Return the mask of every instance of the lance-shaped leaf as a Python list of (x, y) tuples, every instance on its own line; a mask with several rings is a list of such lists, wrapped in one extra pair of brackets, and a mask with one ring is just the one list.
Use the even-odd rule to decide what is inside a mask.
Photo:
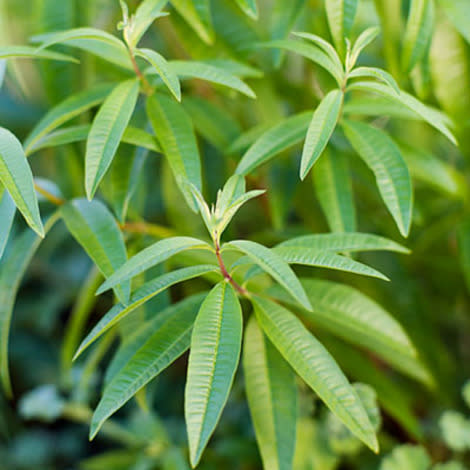
[(348, 160), (342, 152), (335, 152), (327, 149), (322, 157), (317, 163), (313, 172), (314, 188), (318, 199), (331, 231), (336, 232), (351, 232), (356, 230), (356, 213)]
[(132, 66), (126, 47), (123, 42), (116, 37), (104, 31), (93, 28), (84, 27), (61, 31), (47, 33), (35, 36), (31, 38), (32, 42), (37, 43), (41, 43), (40, 50), (55, 44), (63, 44), (87, 51), (105, 60), (131, 70)]
[(358, 58), (363, 49), (369, 45), (378, 35), (380, 32), (380, 27), (370, 27), (362, 32), (358, 37), (353, 46), (351, 52), (347, 66), (349, 71), (355, 65)]
[(392, 75), (385, 71), (381, 69), (373, 67), (357, 67), (348, 74), (348, 78), (374, 78), (379, 80), (390, 86), (396, 93), (400, 93), (399, 88), (395, 80)]
[(0, 49), (0, 59), (38, 59), (53, 60), (71, 62), (78, 63), (79, 61), (73, 57), (60, 53), (52, 51), (44, 50), (37, 50), (37, 48), (29, 46), (2, 46)]
[(194, 238), (188, 237), (171, 237), (159, 241), (141, 251), (132, 257), (120, 268), (115, 271), (100, 287), (97, 291), (97, 295), (124, 281), (129, 279), (154, 266), (183, 251), (190, 249), (201, 249), (212, 250), (212, 247), (204, 241)]
[[(127, 258), (126, 250), (122, 234), (115, 219), (104, 205), (98, 201), (88, 201), (84, 199), (75, 199), (61, 207), (61, 214), (68, 229), (94, 262), (105, 277), (109, 276), (126, 262)], [(130, 282), (124, 282), (114, 290), (120, 301), (126, 303), (130, 293)]]
[(266, 272), (272, 276), (276, 281), (288, 291), (297, 302), (305, 308), (311, 310), (312, 307), (298, 279), (293, 271), (285, 261), (277, 254), (273, 251), (255, 242), (247, 240), (238, 240), (224, 244), (223, 248), (233, 248), (245, 254), (256, 264)]
[(178, 12), (198, 35), (202, 40), (208, 44), (213, 44), (215, 36), (212, 21), (210, 0), (172, 0), (171, 3)]
[(237, 174), (246, 175), (281, 152), (302, 141), (307, 130), (312, 117), (312, 112), (308, 111), (287, 118), (262, 134), (250, 147), (243, 156), (238, 165), (236, 171)]
[(208, 273), (217, 271), (217, 266), (213, 265), (198, 265), (179, 269), (162, 275), (144, 284), (134, 292), (127, 306), (121, 303), (116, 305), (104, 315), (82, 342), (73, 358), (75, 359), (96, 340), (115, 325), (126, 316), (145, 303), (160, 293), (172, 286), (181, 282), (201, 276)]
[(424, 56), (428, 49), (432, 34), (434, 15), (434, 5), (432, 0), (412, 0), (410, 4), (410, 8), (405, 33), (402, 54), (402, 64), (403, 68), (406, 72), (410, 72), (414, 67)]
[(238, 77), (221, 67), (208, 63), (197, 61), (191, 61), (175, 60), (169, 62), (169, 66), (174, 73), (182, 78), (193, 78), (208, 81), (212, 83), (219, 84), (240, 92), (252, 98), (256, 97), (254, 91)]
[(42, 237), (44, 236), (44, 230), (40, 216), (37, 197), (35, 192), (32, 172), (27, 160), (21, 144), (15, 136), (7, 129), (0, 127), (0, 181), (8, 191), (16, 206), (22, 214), (29, 226)]
[(214, 287), (202, 304), (194, 325), (191, 341), (191, 345), (188, 368), (188, 376), (185, 391), (185, 417), (188, 435), (191, 463), (193, 467), (197, 465), (206, 446), (219, 420), (224, 407), (227, 401), (239, 360), (242, 334), (242, 313), (240, 304), (234, 290), (229, 283), (222, 281)]
[(188, 185), (190, 182), (200, 191), (202, 186), (201, 177), (201, 168), (199, 152), (192, 122), (190, 117), (185, 111), (182, 106), (166, 96), (160, 95), (154, 95), (147, 99), (147, 114), (159, 142), (168, 161), (174, 177), (189, 206), (196, 212), (196, 205)]
[(69, 97), (46, 113), (46, 114), (36, 125), (26, 139), (24, 143), (25, 153), (29, 154), (40, 139), (64, 123), (70, 120), (102, 102), (113, 88), (108, 84), (100, 84), (85, 91)]
[(338, 51), (343, 55), (345, 51), (345, 39), (349, 36), (354, 20), (358, 4), (358, 0), (326, 0), (325, 3), (326, 10), (329, 27), (335, 44)]
[(169, 1), (167, 0), (144, 0), (139, 5), (135, 13), (132, 18), (132, 26), (128, 34), (128, 41), (131, 48), (135, 47), (153, 22), (158, 18), (166, 15), (166, 13), (162, 13), (161, 11)]
[(6, 244), (8, 240), (11, 229), (16, 211), (16, 207), (13, 200), (9, 194), (5, 189), (0, 187), (0, 222), (1, 220), (0, 229), (0, 259), (1, 261)]
[(85, 181), (86, 191), (88, 199), (92, 199), (101, 181), (110, 165), (134, 110), (137, 100), (139, 92), (139, 82), (133, 79), (124, 82), (116, 86), (104, 102), (95, 117), (87, 140), (85, 160)]
[[(26, 230), (11, 242), (11, 247), (8, 251), (8, 256), (5, 256), (0, 262), (0, 374), (3, 387), (7, 396), (12, 396), (12, 391), (8, 367), (8, 355), (9, 333), (11, 321), (15, 300), (21, 281), (28, 266), (41, 241), (40, 237), (30, 230)], [(58, 219), (58, 214), (56, 213), (48, 219), (44, 228), (46, 233), (49, 231)]]
[(157, 73), (173, 95), (178, 101), (181, 101), (181, 92), (179, 80), (176, 74), (164, 57), (155, 51), (150, 49), (136, 49), (135, 54), (143, 58), (152, 65), (153, 68)]
[(258, 19), (258, 9), (256, 0), (235, 0), (235, 1), (244, 13), (254, 20)]
[(288, 470), (292, 468), (293, 458), (296, 440), (297, 408), (297, 388), (293, 371), (269, 340), (265, 336), (257, 325), (256, 319), (252, 316), (245, 331), (243, 354), (243, 363), (247, 398), (258, 444), (263, 461), (264, 468), (275, 470)]
[(139, 330), (139, 339), (143, 339), (136, 351), (130, 359), (116, 374), (105, 388), (103, 395), (93, 415), (90, 430), (90, 440), (95, 436), (107, 418), (122, 406), (144, 386), (159, 374), (185, 352), (190, 344), (193, 325), (197, 310), (193, 305), (181, 305), (158, 315), (148, 325), (144, 325), (145, 330)]
[[(301, 279), (302, 284), (310, 300), (315, 303), (315, 311), (311, 312), (302, 311), (301, 316), (308, 322), (343, 339), (348, 342), (368, 349), (399, 370), (412, 377), (425, 382), (429, 381), (429, 373), (419, 360), (416, 350), (402, 326), (385, 310), (379, 305), (356, 289), (346, 285), (327, 281), (312, 279)], [(292, 301), (277, 285), (269, 289), (269, 295), (293, 305)]]
[(356, 393), (333, 358), (320, 342), (306, 329), (299, 319), (288, 310), (269, 300), (257, 297), (253, 301), (257, 318), (264, 332), (286, 360), (305, 382), (312, 388), (331, 410), (350, 430), (356, 436), (374, 451), (378, 452), (378, 443), (373, 427), (361, 402)]
[(302, 181), (310, 170), (325, 148), (334, 130), (339, 119), (344, 96), (341, 90), (335, 89), (328, 93), (322, 100), (314, 113), (308, 129), (306, 138), (303, 149), (301, 162), (300, 175)]
[(438, 130), (444, 135), (453, 143), (457, 146), (457, 142), (449, 127), (450, 120), (442, 113), (424, 104), (411, 95), (401, 90), (399, 94), (398, 94), (388, 86), (383, 84), (370, 81), (362, 82), (362, 81), (348, 85), (348, 90), (360, 90), (375, 93), (386, 97), (404, 106), (420, 117), (423, 120)]
[(411, 180), (407, 166), (398, 147), (390, 137), (382, 131), (362, 122), (344, 121), (343, 127), (347, 137), (358, 154), (375, 174), (377, 184), (383, 200), (396, 222), (401, 234), (407, 236), (410, 228), (413, 198)]
[(466, 0), (438, 0), (439, 5), (443, 9), (450, 20), (454, 26), (462, 35), (469, 44), (470, 42), (470, 12), (468, 8), (468, 4)]

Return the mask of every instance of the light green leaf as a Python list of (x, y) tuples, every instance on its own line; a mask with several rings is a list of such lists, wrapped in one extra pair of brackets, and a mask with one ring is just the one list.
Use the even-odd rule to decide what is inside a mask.
[(227, 211), (229, 207), (233, 205), (246, 191), (246, 186), (245, 179), (242, 175), (234, 174), (228, 179), (223, 188), (217, 195), (216, 210), (217, 213), (221, 214)]
[(71, 96), (48, 111), (41, 120), (37, 123), (24, 142), (25, 153), (29, 155), (39, 140), (64, 123), (70, 120), (102, 102), (113, 88), (108, 84), (100, 84), (77, 94)]
[(190, 117), (178, 103), (163, 95), (153, 95), (147, 99), (147, 114), (159, 142), (168, 161), (176, 181), (190, 208), (196, 211), (195, 202), (187, 183), (191, 183), (200, 191), (202, 186), (201, 177), (201, 168), (199, 152), (192, 122)]
[(258, 18), (258, 9), (256, 0), (235, 0), (235, 1), (243, 12), (251, 18), (255, 20), (259, 19)]
[(204, 301), (196, 318), (192, 335), (188, 369), (188, 376), (185, 391), (185, 417), (189, 442), (191, 464), (194, 468), (198, 464), (202, 454), (219, 420), (224, 407), (227, 401), (239, 360), (242, 334), (242, 313), (239, 301), (231, 285), (223, 281), (214, 287)]
[(356, 213), (353, 196), (353, 192), (347, 157), (341, 152), (337, 152), (331, 149), (326, 149), (323, 156), (317, 163), (314, 169), (313, 174), (314, 188), (318, 199), (328, 223), (330, 230), (334, 232), (352, 232), (356, 230)]
[(408, 470), (429, 470), (431, 464), (431, 460), (426, 451), (423, 447), (415, 445), (406, 444), (394, 448), (392, 452), (385, 457), (382, 461), (379, 470), (401, 470), (406, 468)]
[(402, 54), (402, 67), (408, 74), (414, 67), (424, 56), (429, 47), (432, 34), (434, 15), (434, 7), (433, 0), (412, 0), (410, 4), (410, 8), (404, 38)]
[(470, 421), (460, 412), (452, 410), (446, 410), (441, 416), (439, 420), (439, 425), (442, 436), (447, 446), (455, 452), (464, 452), (470, 448)]
[(171, 0), (172, 5), (204, 42), (211, 45), (214, 41), (215, 35), (212, 23), (210, 0)]
[(398, 147), (390, 137), (382, 131), (367, 124), (353, 121), (343, 121), (343, 127), (347, 137), (358, 154), (375, 174), (377, 184), (383, 200), (396, 222), (401, 234), (406, 237), (410, 229), (413, 198), (411, 180), (407, 166)]
[(292, 367), (300, 376), (318, 395), (338, 418), (347, 426), (349, 430), (374, 451), (378, 452), (378, 445), (376, 435), (365, 410), (356, 393), (333, 358), (317, 339), (308, 331), (297, 317), (281, 306), (267, 299), (256, 297), (253, 301), (256, 315), (261, 326), (267, 336)]
[(348, 78), (375, 78), (383, 82), (391, 87), (396, 93), (400, 93), (399, 88), (394, 78), (387, 72), (381, 69), (373, 67), (357, 67), (348, 74)]
[(344, 96), (341, 90), (335, 89), (328, 93), (322, 100), (319, 105), (315, 110), (307, 132), (302, 154), (300, 173), (300, 178), (303, 180), (310, 170), (325, 148), (334, 130), (339, 119)]
[(252, 241), (246, 240), (237, 240), (224, 244), (222, 248), (233, 248), (247, 255), (256, 264), (270, 275), (282, 286), (289, 292), (296, 301), (306, 309), (311, 310), (312, 307), (300, 283), (295, 274), (286, 262), (277, 254), (272, 250)]
[(89, 346), (126, 316), (157, 295), (172, 286), (181, 282), (201, 276), (208, 273), (217, 271), (217, 266), (213, 265), (198, 265), (179, 269), (162, 275), (144, 284), (135, 291), (127, 305), (121, 303), (117, 304), (103, 316), (82, 342), (79, 347), (74, 357), (74, 360)]
[(29, 46), (2, 46), (0, 49), (0, 59), (28, 59), (32, 58), (51, 60), (55, 60), (69, 62), (80, 63), (77, 59), (67, 55), (52, 51), (44, 50), (38, 50), (37, 48)]
[(145, 331), (145, 336), (138, 337), (144, 341), (139, 343), (139, 347), (129, 360), (116, 374), (105, 388), (101, 399), (93, 415), (90, 430), (90, 440), (96, 435), (106, 419), (122, 406), (143, 387), (185, 352), (189, 347), (192, 329), (197, 310), (193, 305), (179, 305), (178, 307), (161, 313), (154, 318), (149, 324), (142, 327), (146, 330), (138, 330), (140, 335)]
[(386, 116), (393, 117), (405, 120), (421, 120), (420, 116), (407, 107), (405, 107), (400, 103), (389, 98), (374, 94), (376, 95), (358, 95), (350, 97), (344, 104), (343, 109), (343, 115), (349, 115), (372, 116)]
[(172, 72), (182, 78), (198, 79), (225, 86), (244, 94), (249, 97), (256, 98), (256, 96), (252, 89), (238, 77), (230, 72), (221, 67), (212, 64), (199, 61), (194, 61), (175, 60), (168, 62)]
[(41, 43), (39, 50), (40, 50), (55, 44), (63, 44), (87, 51), (105, 60), (113, 63), (125, 68), (132, 70), (132, 64), (125, 45), (122, 41), (107, 32), (93, 28), (84, 27), (67, 30), (46, 33), (32, 37), (31, 41), (35, 43)]
[(380, 31), (380, 27), (370, 27), (365, 30), (359, 35), (354, 44), (352, 48), (349, 60), (347, 60), (347, 69), (350, 70), (356, 63), (359, 56), (363, 49), (369, 45), (379, 35)]
[[(12, 390), (8, 367), (8, 355), (9, 333), (11, 321), (15, 300), (20, 284), (25, 272), (41, 241), (40, 237), (30, 230), (26, 230), (11, 242), (11, 248), (8, 253), (0, 262), (0, 375), (4, 391), (7, 396), (12, 396)], [(47, 220), (44, 229), (45, 234), (49, 231), (58, 219), (57, 212)]]
[(467, 0), (438, 0), (439, 4), (455, 27), (462, 35), (466, 39), (469, 44), (470, 42), (470, 13)]
[(358, 82), (348, 85), (348, 90), (360, 90), (379, 94), (395, 101), (406, 107), (419, 116), (423, 120), (438, 130), (444, 135), (453, 143), (457, 146), (457, 142), (449, 127), (450, 120), (442, 113), (424, 104), (409, 94), (401, 90), (399, 94), (398, 94), (388, 86), (381, 83), (367, 81), (365, 82)]
[[(127, 254), (122, 234), (115, 219), (104, 205), (98, 201), (88, 201), (84, 199), (76, 199), (62, 206), (60, 212), (69, 231), (85, 250), (104, 276), (108, 277), (126, 262)], [(130, 282), (124, 282), (114, 290), (120, 301), (125, 303), (129, 300), (130, 288)]]
[(308, 111), (287, 118), (262, 134), (250, 147), (243, 156), (238, 165), (236, 171), (237, 174), (246, 175), (255, 169), (260, 165), (268, 161), (277, 154), (302, 141), (312, 118), (312, 113)]
[(8, 191), (0, 187), (0, 222), (1, 220), (0, 229), (0, 261), (3, 255), (6, 244), (8, 240), (11, 229), (16, 211), (16, 207), (13, 200), (9, 194)]
[(181, 101), (181, 93), (180, 84), (177, 76), (170, 65), (162, 55), (151, 49), (136, 49), (135, 54), (143, 58), (149, 62), (165, 84), (173, 95), (178, 101)]
[(94, 118), (87, 142), (85, 160), (85, 181), (86, 191), (88, 199), (92, 199), (101, 181), (110, 165), (134, 110), (137, 100), (139, 92), (139, 81), (134, 79), (123, 82), (116, 86), (106, 99)]
[(176, 254), (189, 249), (199, 249), (212, 250), (212, 247), (204, 241), (194, 238), (188, 237), (171, 237), (159, 241), (141, 251), (132, 257), (122, 266), (113, 273), (100, 287), (96, 293), (99, 294), (126, 280), (127, 280), (164, 261)]
[(328, 22), (332, 37), (337, 49), (340, 53), (340, 55), (344, 56), (345, 48), (345, 39), (349, 36), (354, 20), (358, 4), (358, 0), (326, 0), (325, 4)]
[(169, 1), (167, 0), (145, 0), (141, 2), (132, 18), (132, 26), (130, 29), (128, 36), (129, 44), (131, 48), (135, 47), (153, 22), (158, 18), (166, 15), (166, 13), (162, 13), (161, 11)]
[(297, 388), (293, 371), (276, 349), (260, 330), (254, 317), (251, 317), (245, 332), (243, 359), (246, 392), (257, 441), (263, 461), (264, 468), (272, 470), (291, 470), (296, 440), (297, 406)]
[(34, 189), (33, 176), (21, 144), (18, 140), (15, 135), (5, 128), (0, 127), (0, 181), (9, 193), (15, 204), (24, 217), (29, 226), (42, 237), (44, 236), (44, 229), (41, 221), (36, 193)]

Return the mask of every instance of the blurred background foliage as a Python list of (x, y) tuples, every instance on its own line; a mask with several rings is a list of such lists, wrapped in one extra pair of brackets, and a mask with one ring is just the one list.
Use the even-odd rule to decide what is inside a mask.
[[(470, 433), (469, 388), (462, 388), (470, 374), (470, 225), (468, 195), (470, 144), (470, 5), (464, 0), (436, 0), (426, 53), (410, 73), (402, 67), (404, 29), (409, 8), (407, 0), (361, 0), (351, 35), (355, 37), (368, 26), (381, 25), (381, 35), (360, 57), (361, 64), (382, 67), (391, 72), (401, 87), (451, 116), (460, 148), (455, 147), (427, 125), (380, 98), (354, 98), (345, 104), (352, 115), (369, 116), (383, 110), (374, 122), (409, 147), (405, 154), (415, 186), (412, 230), (405, 244), (413, 253), (399, 257), (375, 252), (360, 258), (386, 272), (392, 282), (315, 269), (314, 276), (343, 282), (359, 288), (392, 313), (403, 325), (432, 374), (433, 384), (427, 386), (401, 375), (370, 354), (347, 345), (319, 330), (318, 335), (352, 379), (371, 385), (362, 389), (377, 415), (382, 451), (377, 457), (367, 450), (301, 384), (300, 417), (294, 469), (317, 470), (341, 469), (424, 470), (459, 470), (469, 463)], [(0, 399), (0, 469), (188, 469), (182, 405), (187, 356), (183, 357), (112, 418), (95, 441), (88, 443), (87, 425), (100, 393), (104, 370), (118, 344), (109, 336), (72, 365), (71, 357), (78, 341), (112, 304), (112, 297), (89, 295), (102, 282), (87, 256), (60, 222), (41, 245), (29, 268), (19, 293), (12, 324), (10, 354), (14, 400)], [(259, 18), (255, 21), (230, 0), (211, 1), (212, 18), (197, 19), (188, 0), (174, 0), (167, 9), (171, 14), (155, 23), (143, 41), (169, 58), (226, 60), (226, 68), (246, 64), (242, 74), (258, 96), (256, 100), (195, 80), (184, 82), (184, 106), (193, 118), (203, 159), (204, 190), (208, 200), (212, 201), (255, 135), (290, 115), (315, 107), (332, 82), (327, 73), (298, 56), (269, 49), (258, 51), (251, 46), (257, 41), (286, 36), (290, 30), (310, 31), (330, 40), (323, 0), (258, 0)], [(205, 234), (201, 220), (188, 209), (160, 155), (122, 144), (100, 190), (127, 230), (130, 252), (166, 234)], [(270, 188), (262, 202), (244, 208), (228, 230), (233, 234), (270, 245), (288, 235), (329, 231), (317, 196), (316, 176), (299, 181), (297, 174), (301, 148), (297, 145), (247, 179), (250, 186)], [(90, 55), (75, 51), (81, 65), (55, 62), (11, 61), (0, 92), (0, 122), (22, 139), (49, 107), (92, 84), (122, 77), (122, 71)], [(121, 12), (117, 0), (0, 0), (0, 45), (24, 44), (36, 33), (91, 25), (115, 34)], [(200, 469), (257, 469), (261, 466), (239, 372), (225, 412)], [(399, 240), (401, 236), (380, 200), (371, 172), (340, 140), (335, 147), (350, 160), (359, 230)], [(66, 198), (83, 196), (83, 142), (40, 150), (31, 160), (34, 175), (53, 181)], [(123, 331), (132, 329), (148, 314), (205, 287), (204, 280), (163, 293), (124, 322)], [(12, 239), (25, 225), (17, 216)], [(129, 201), (126, 192), (130, 180), (136, 189)], [(139, 108), (133, 119), (141, 125), (144, 112)], [(142, 231), (142, 217), (153, 225)], [(42, 210), (47, 212), (50, 203), (42, 201)], [(90, 122), (87, 115), (74, 123)], [(5, 62), (0, 63), (1, 76), (5, 73)], [(128, 1), (132, 11), (139, 2)], [(126, 220), (121, 218), (129, 204)]]

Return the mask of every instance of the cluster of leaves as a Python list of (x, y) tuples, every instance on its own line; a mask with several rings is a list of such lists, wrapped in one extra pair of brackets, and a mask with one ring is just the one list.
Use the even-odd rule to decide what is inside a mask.
[[(327, 0), (311, 7), (304, 1), (268, 1), (274, 15), (268, 31), (263, 31), (263, 10), (253, 1), (143, 0), (133, 9), (119, 0), (121, 38), (97, 27), (72, 27), (31, 37), (32, 46), (0, 46), (0, 60), (9, 59), (8, 76), (20, 77), (15, 59), (32, 58), (75, 65), (78, 59), (67, 54), (72, 48), (91, 70), (101, 64), (100, 72), (85, 78), (86, 86), (54, 104), (35, 124), (22, 141), (10, 130), (0, 127), (0, 373), (5, 394), (13, 395), (8, 364), (9, 333), (17, 291), (42, 239), (61, 230), (77, 241), (95, 265), (79, 290), (65, 335), (62, 352), (62, 379), (72, 391), (72, 400), (64, 401), (54, 388), (42, 388), (21, 406), (23, 415), (49, 421), (61, 417), (90, 424), (90, 439), (100, 432), (136, 447), (148, 446), (146, 431), (136, 436), (107, 420), (133, 397), (147, 410), (146, 392), (154, 379), (189, 350), (184, 396), (184, 412), (191, 465), (197, 467), (228, 401), (241, 358), (247, 402), (265, 469), (309, 468), (312, 459), (300, 429), (313, 423), (299, 414), (299, 377), (331, 411), (314, 428), (327, 435), (334, 469), (341, 455), (353, 456), (362, 451), (361, 442), (378, 453), (378, 412), (373, 389), (349, 382), (348, 375), (373, 387), (381, 406), (415, 439), (422, 435), (407, 394), (363, 354), (365, 348), (375, 359), (430, 389), (439, 381), (419, 338), (358, 288), (312, 276), (312, 266), (387, 281), (385, 274), (356, 258), (366, 252), (410, 253), (407, 248), (387, 238), (358, 231), (357, 208), (364, 208), (364, 227), (388, 230), (387, 218), (374, 216), (364, 184), (353, 185), (357, 165), (349, 163), (357, 154), (365, 165), (358, 170), (360, 181), (369, 181), (371, 171), (383, 202), (402, 236), (409, 236), (413, 216), (418, 222), (434, 210), (418, 204), (414, 216), (412, 178), (456, 202), (459, 222), (468, 195), (463, 175), (416, 144), (413, 134), (401, 131), (414, 125), (455, 155), (467, 125), (459, 105), (445, 87), (452, 76), (441, 77), (441, 42), (464, 39), (447, 23), (433, 36), (434, 1), (412, 0), (403, 33), (397, 34), (392, 13), (401, 14), (401, 2), (375, 1), (383, 31), (387, 69), (359, 63), (382, 29), (368, 26), (350, 41), (358, 0)], [(160, 447), (131, 453), (137, 464), (186, 466), (181, 449), (153, 415), (147, 427), (159, 429)], [(65, 149), (76, 149), (66, 156), (66, 178), (34, 178), (28, 158), (35, 154), (45, 162)], [(118, 335), (121, 341), (104, 376), (104, 388), (93, 414), (86, 405), (94, 371)], [(296, 54), (307, 59), (314, 91), (285, 79), (282, 74)], [(318, 218), (302, 200), (292, 211), (293, 187), (312, 193), (311, 182), (331, 233), (319, 233)], [(116, 301), (79, 343), (96, 301), (94, 296), (112, 290)], [(470, 277), (470, 224), (464, 220), (459, 229), (459, 251), (467, 281)], [(300, 31), (287, 38), (301, 18), (308, 31), (316, 29), (306, 21), (310, 7), (327, 15), (320, 35)], [(441, 7), (467, 40), (468, 29), (458, 12), (468, 12), (463, 4), (443, 1)], [(148, 223), (149, 206), (163, 193), (167, 226)], [(72, 386), (72, 363), (100, 338), (81, 371), (80, 385)], [(443, 111), (429, 104), (429, 69), (436, 69), (435, 96)], [(166, 51), (172, 51), (172, 37), (178, 36), (174, 61), (162, 56), (160, 31), (166, 31)], [(232, 226), (248, 210), (258, 210), (243, 229)], [(398, 449), (380, 468), (392, 468), (404, 459)], [(252, 112), (265, 118), (256, 123), (246, 118), (242, 127), (235, 116)], [(312, 108), (292, 99), (301, 92), (318, 104)], [(18, 233), (17, 210), (29, 227)], [(155, 172), (152, 156), (163, 155)], [(190, 54), (191, 60), (182, 59), (178, 46)], [(186, 289), (171, 302), (167, 291), (179, 292)], [(216, 197), (215, 205), (208, 204), (204, 194)], [(283, 104), (294, 112), (284, 117)], [(159, 239), (149, 244), (142, 234)], [(154, 172), (146, 183), (146, 168)], [(355, 203), (354, 189), (362, 197)]]

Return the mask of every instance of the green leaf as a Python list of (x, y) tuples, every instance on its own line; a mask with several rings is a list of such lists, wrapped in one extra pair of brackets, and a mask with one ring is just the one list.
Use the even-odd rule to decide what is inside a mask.
[(149, 62), (173, 95), (178, 101), (181, 101), (181, 93), (180, 84), (177, 76), (170, 65), (162, 55), (151, 49), (136, 49), (135, 54), (143, 58), (148, 62)]
[(258, 18), (258, 9), (256, 0), (235, 0), (235, 1), (243, 12), (251, 18), (255, 20), (259, 19)]
[(213, 44), (215, 37), (215, 35), (212, 23), (210, 0), (172, 0), (171, 3), (178, 12), (186, 21), (202, 40), (208, 44)]
[(0, 261), (1, 261), (4, 251), (7, 242), (9, 237), (13, 222), (16, 211), (16, 207), (13, 200), (7, 191), (0, 187), (0, 222), (1, 220), (0, 229)]
[(439, 425), (442, 436), (447, 446), (455, 452), (464, 452), (470, 448), (470, 421), (462, 413), (452, 410), (446, 410), (441, 416), (439, 420)]
[(429, 47), (432, 34), (434, 15), (434, 5), (432, 0), (412, 0), (410, 6), (403, 44), (402, 57), (402, 67), (408, 74), (414, 68), (416, 64), (422, 60)]
[(256, 315), (261, 326), (267, 336), (292, 367), (299, 375), (318, 395), (338, 418), (347, 426), (349, 430), (374, 451), (378, 452), (378, 445), (376, 435), (365, 410), (356, 393), (333, 358), (317, 339), (308, 331), (297, 317), (281, 306), (267, 299), (256, 297), (253, 301)]
[(466, 219), (459, 225), (458, 230), (458, 240), (459, 258), (461, 267), (467, 287), (467, 288), (470, 293), (470, 219)]
[(212, 64), (199, 61), (194, 61), (175, 60), (168, 62), (172, 72), (182, 78), (198, 79), (207, 81), (227, 87), (240, 92), (249, 97), (256, 98), (254, 91), (245, 83), (235, 75), (221, 67)]
[(98, 56), (105, 60), (131, 70), (133, 69), (125, 44), (120, 40), (114, 36), (104, 31), (93, 28), (84, 27), (67, 30), (47, 33), (32, 37), (31, 41), (35, 43), (41, 43), (39, 50), (40, 50), (55, 44), (62, 44), (84, 50)]
[(270, 275), (282, 286), (289, 292), (296, 301), (306, 309), (311, 310), (312, 307), (300, 283), (295, 274), (285, 261), (275, 252), (255, 242), (247, 240), (236, 240), (223, 245), (223, 248), (233, 248), (247, 255), (256, 264)]
[[(127, 258), (126, 250), (122, 234), (115, 219), (104, 205), (98, 201), (88, 201), (84, 199), (76, 199), (62, 206), (60, 212), (69, 231), (85, 250), (104, 276), (108, 277), (126, 262)], [(130, 292), (130, 282), (124, 282), (114, 290), (121, 302), (127, 302)]]
[(194, 468), (198, 464), (204, 450), (219, 420), (224, 407), (227, 401), (239, 360), (242, 334), (242, 313), (239, 301), (231, 285), (223, 281), (214, 287), (204, 301), (196, 318), (192, 335), (188, 369), (188, 375), (185, 391), (185, 417), (189, 442), (191, 464)]
[(425, 105), (411, 95), (401, 90), (399, 94), (398, 94), (388, 86), (381, 83), (368, 81), (364, 82), (358, 82), (348, 85), (348, 90), (360, 90), (379, 94), (399, 103), (409, 109), (416, 114), (423, 120), (438, 130), (444, 135), (453, 143), (457, 146), (457, 142), (449, 127), (449, 119), (442, 113), (430, 107)]
[(356, 213), (348, 160), (342, 152), (335, 151), (331, 149), (326, 149), (323, 156), (317, 163), (314, 169), (313, 174), (314, 188), (321, 207), (326, 218), (331, 231), (336, 232), (352, 232), (356, 230)]
[(113, 88), (108, 84), (100, 84), (77, 94), (71, 96), (48, 111), (41, 120), (37, 123), (24, 142), (25, 153), (28, 155), (32, 152), (38, 141), (64, 123), (70, 120), (102, 102)]
[(467, 0), (438, 0), (439, 5), (443, 9), (450, 20), (453, 24), (456, 29), (461, 33), (468, 43), (470, 43), (470, 12), (468, 8), (468, 4)]
[(128, 38), (129, 44), (132, 48), (136, 46), (142, 37), (154, 21), (158, 18), (166, 15), (166, 13), (162, 13), (161, 11), (169, 1), (167, 0), (145, 0), (141, 2), (132, 18), (132, 26), (129, 31)]
[(341, 55), (344, 55), (345, 49), (345, 39), (349, 36), (354, 20), (358, 4), (358, 0), (326, 0), (325, 4), (328, 22), (332, 37), (337, 49)]
[(73, 359), (75, 359), (96, 340), (115, 325), (126, 316), (157, 295), (172, 286), (181, 282), (201, 276), (208, 273), (217, 271), (217, 266), (213, 265), (198, 265), (179, 269), (162, 275), (152, 280), (145, 283), (134, 292), (128, 304), (121, 303), (117, 304), (105, 314), (81, 343)]
[(194, 304), (182, 304), (162, 312), (140, 330), (138, 338), (143, 340), (135, 352), (129, 360), (116, 374), (105, 388), (101, 399), (93, 415), (90, 430), (90, 440), (96, 435), (106, 419), (121, 407), (144, 386), (159, 374), (185, 352), (189, 347), (193, 325), (197, 312)]
[(147, 99), (147, 114), (159, 142), (167, 159), (176, 181), (190, 208), (196, 211), (195, 202), (187, 183), (193, 184), (200, 191), (202, 186), (200, 157), (191, 117), (185, 112), (181, 105), (162, 95), (153, 95)]
[(353, 121), (343, 121), (343, 127), (347, 137), (358, 154), (375, 174), (377, 184), (383, 200), (396, 222), (401, 234), (406, 237), (410, 229), (413, 198), (411, 180), (407, 166), (398, 147), (390, 137), (382, 131), (367, 124)]
[(44, 230), (40, 216), (37, 197), (35, 192), (32, 172), (27, 160), (21, 144), (15, 136), (7, 129), (0, 127), (0, 181), (9, 193), (16, 206), (22, 214), (29, 226), (42, 237), (44, 237)]
[[(5, 394), (12, 397), (12, 390), (8, 367), (8, 355), (9, 333), (15, 300), (20, 284), (25, 272), (41, 241), (40, 237), (30, 230), (25, 230), (16, 238), (10, 242), (11, 247), (8, 251), (8, 256), (5, 256), (0, 262), (0, 375)], [(58, 219), (57, 213), (48, 219), (44, 227), (44, 233), (48, 232)]]
[(2, 46), (0, 49), (0, 59), (36, 59), (34, 58), (40, 59), (53, 60), (78, 63), (80, 62), (76, 59), (67, 55), (52, 51), (44, 50), (38, 50), (37, 48), (29, 46)]
[(110, 165), (134, 110), (137, 100), (139, 92), (139, 80), (132, 79), (124, 82), (116, 86), (106, 99), (95, 116), (87, 141), (85, 160), (85, 181), (86, 191), (88, 199), (92, 199), (101, 181)]
[(399, 94), (400, 92), (399, 88), (394, 78), (387, 72), (381, 69), (373, 67), (357, 67), (348, 74), (348, 78), (375, 78), (383, 82), (391, 87), (395, 92)]
[(203, 249), (212, 251), (212, 247), (204, 241), (195, 238), (187, 237), (171, 237), (159, 241), (141, 251), (132, 257), (122, 266), (113, 273), (100, 287), (97, 291), (97, 294), (100, 294), (116, 285), (133, 277), (158, 264), (183, 251), (190, 249)]
[(302, 154), (300, 173), (300, 178), (303, 180), (310, 170), (325, 148), (334, 130), (339, 119), (344, 96), (341, 90), (335, 89), (328, 93), (322, 100), (319, 105), (315, 110), (307, 132)]
[(414, 445), (406, 444), (394, 448), (392, 452), (385, 457), (382, 461), (379, 470), (401, 470), (406, 468), (408, 470), (429, 470), (431, 464), (431, 460), (426, 451), (423, 447)]
[(380, 31), (380, 27), (370, 27), (365, 30), (359, 35), (354, 44), (352, 48), (349, 60), (347, 60), (347, 69), (350, 70), (356, 63), (359, 56), (363, 49), (369, 45), (379, 35)]
[(276, 349), (260, 330), (254, 317), (251, 317), (245, 332), (243, 355), (243, 362), (246, 392), (257, 441), (263, 461), (264, 468), (272, 470), (291, 470), (296, 440), (297, 406), (297, 388), (295, 380), (295, 374)]
[(237, 174), (246, 175), (284, 150), (302, 141), (312, 118), (312, 113), (308, 111), (287, 118), (262, 134), (250, 147), (243, 156), (238, 165), (236, 171)]

